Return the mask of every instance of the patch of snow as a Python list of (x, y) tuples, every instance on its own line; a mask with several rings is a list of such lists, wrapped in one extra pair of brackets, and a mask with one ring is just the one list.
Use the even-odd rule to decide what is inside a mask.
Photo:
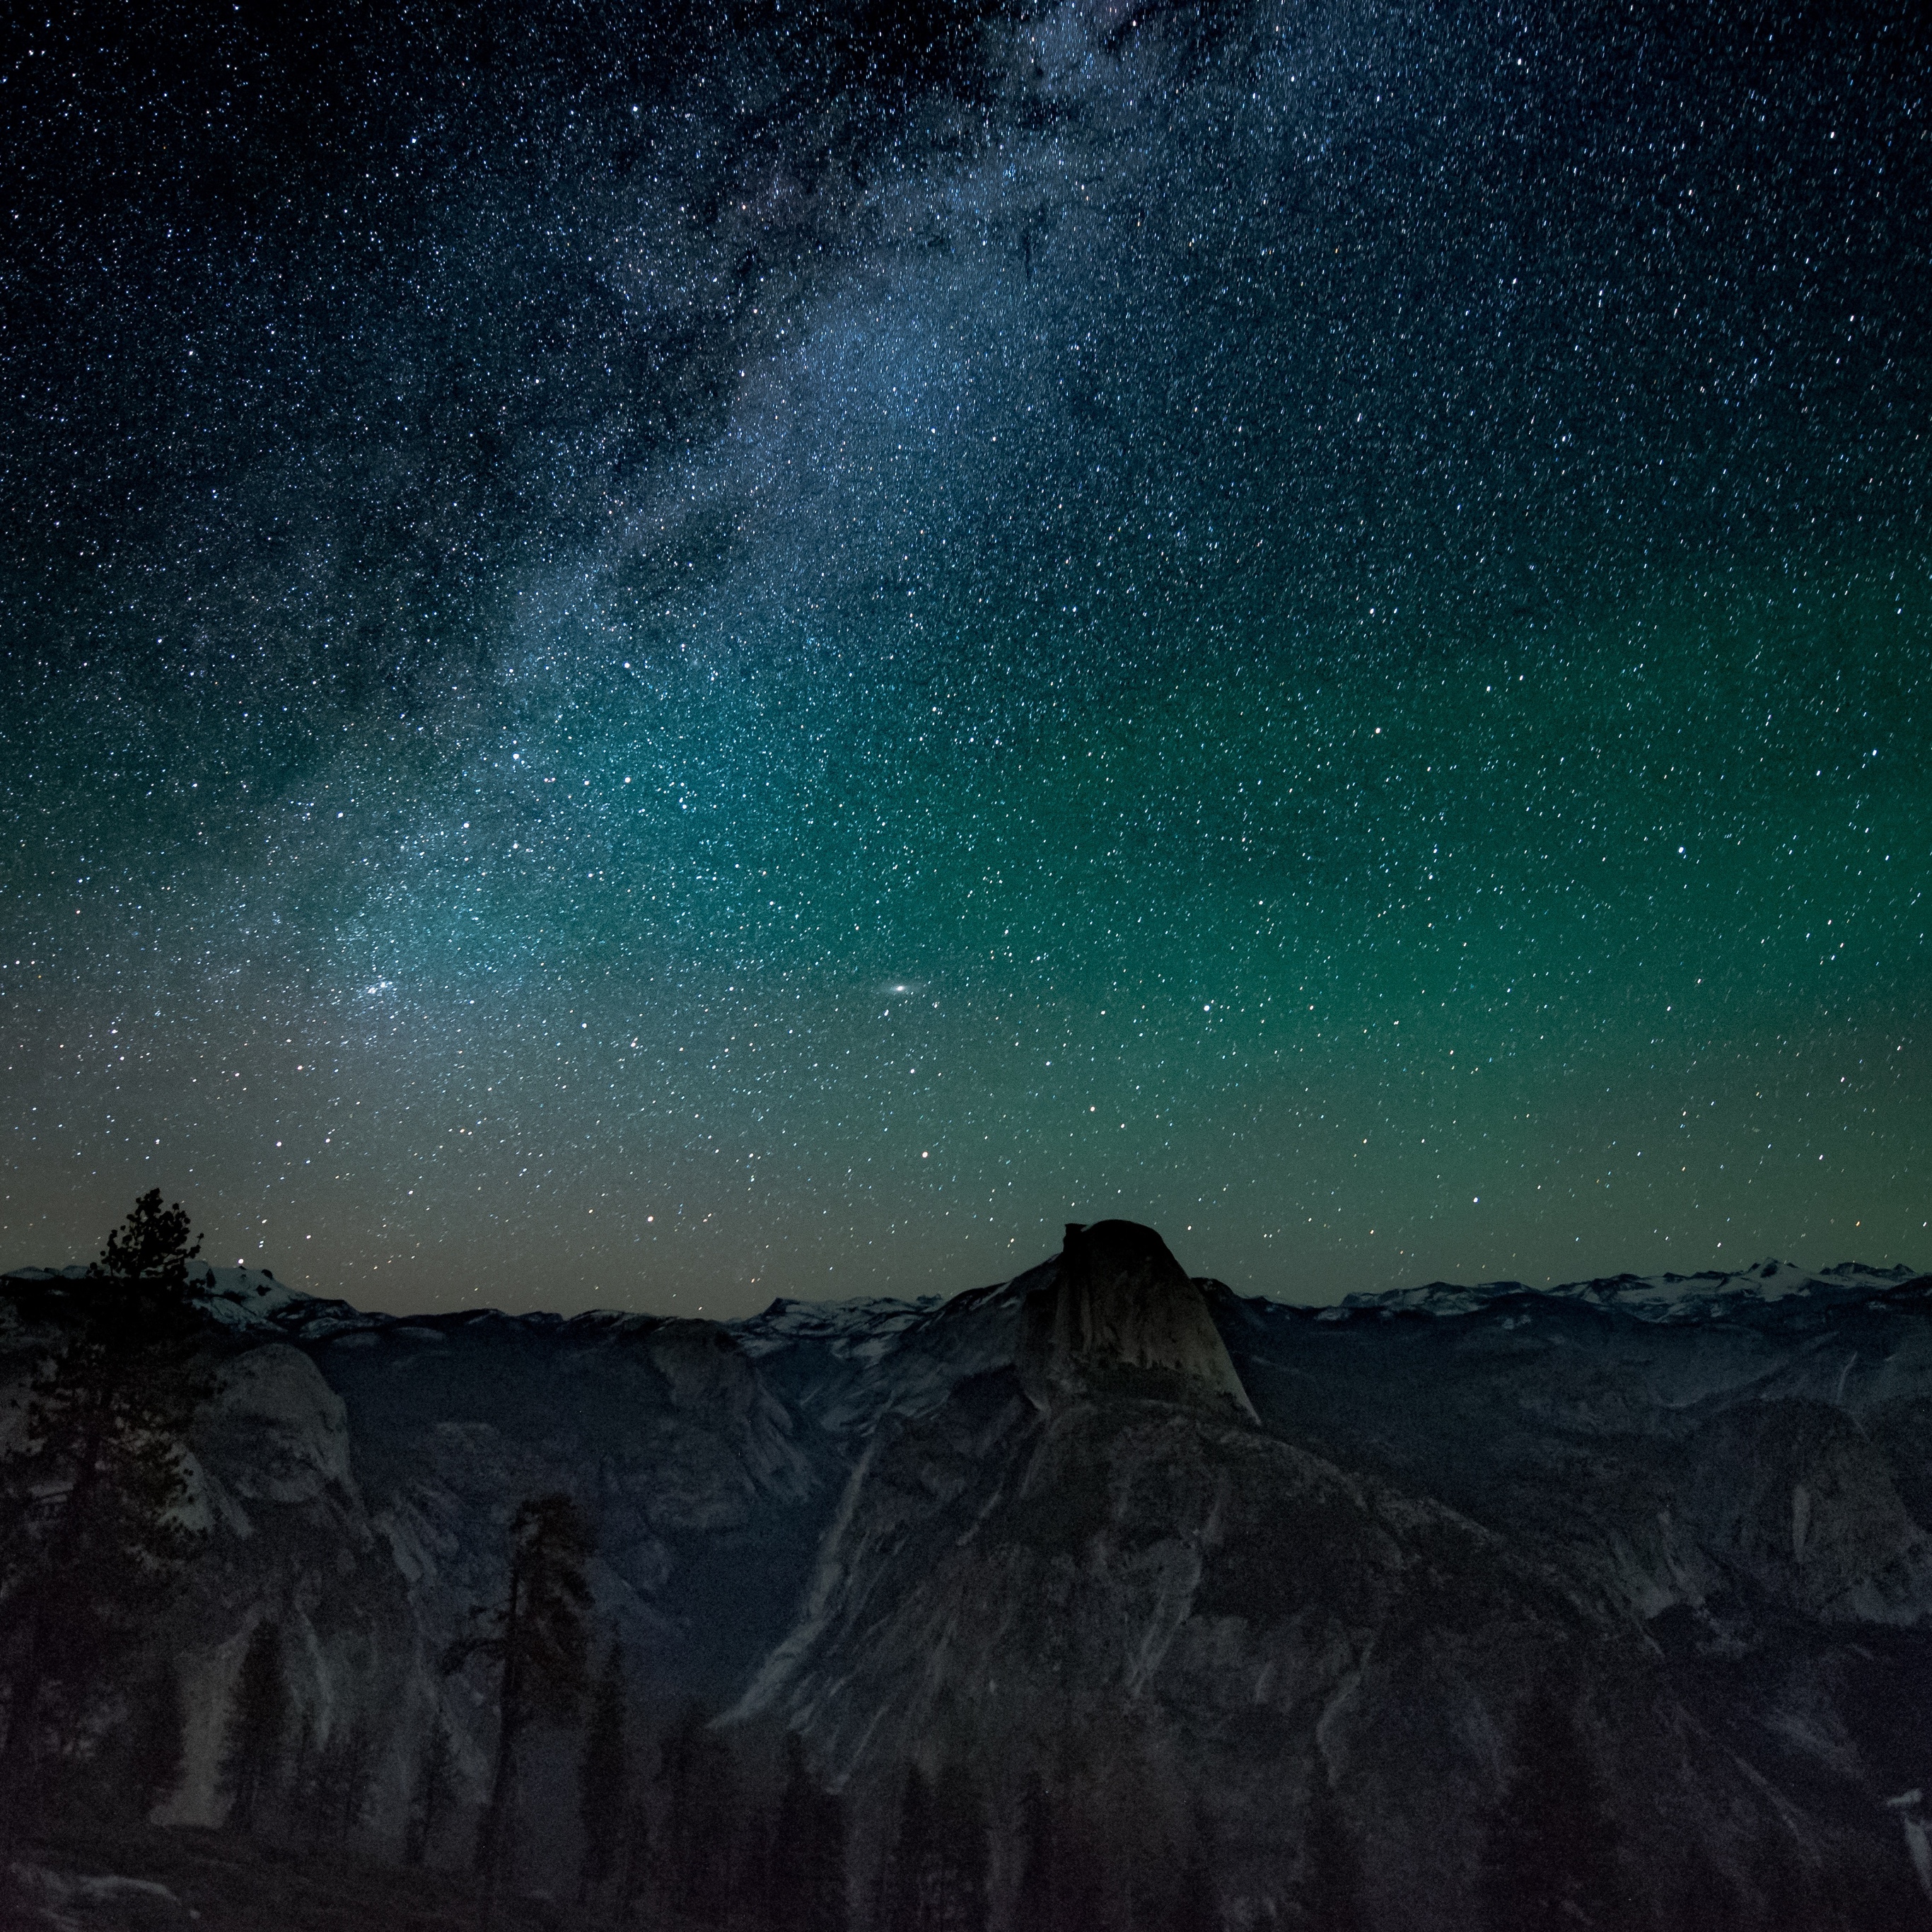
[(727, 1324), (746, 1353), (756, 1357), (801, 1341), (830, 1342), (834, 1353), (842, 1354), (868, 1344), (874, 1354), (892, 1339), (920, 1324), (942, 1304), (944, 1298), (931, 1294), (911, 1301), (890, 1298), (867, 1297), (824, 1303), (778, 1299), (761, 1313)]
[(286, 1312), (304, 1310), (316, 1298), (277, 1281), (270, 1270), (196, 1264), (190, 1269), (190, 1280), (198, 1283), (198, 1296), (212, 1316), (225, 1325), (240, 1328), (261, 1326)]
[(1735, 1271), (1707, 1270), (1689, 1276), (1669, 1273), (1646, 1277), (1627, 1274), (1537, 1288), (1514, 1280), (1466, 1285), (1438, 1282), (1411, 1288), (1352, 1294), (1316, 1318), (1325, 1321), (1346, 1320), (1352, 1314), (1417, 1312), (1444, 1318), (1474, 1313), (1498, 1300), (1517, 1297), (1572, 1300), (1628, 1313), (1639, 1319), (1659, 1323), (1692, 1322), (1825, 1292), (1837, 1298), (1881, 1292), (1916, 1278), (1918, 1270), (1903, 1264), (1886, 1269), (1848, 1262), (1816, 1270), (1773, 1258)]
[[(320, 1298), (278, 1281), (272, 1270), (238, 1266), (221, 1267), (197, 1261), (189, 1266), (188, 1280), (197, 1301), (214, 1322), (233, 1332), (320, 1337), (352, 1329), (381, 1328), (394, 1318), (357, 1310), (346, 1302)], [(23, 1282), (82, 1285), (90, 1279), (90, 1264), (74, 1264), (56, 1268), (24, 1267), (7, 1271), (7, 1279)]]

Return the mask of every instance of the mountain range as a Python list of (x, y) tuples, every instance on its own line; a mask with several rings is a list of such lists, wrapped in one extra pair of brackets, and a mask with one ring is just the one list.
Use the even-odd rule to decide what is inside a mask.
[[(211, 1378), (192, 1435), (192, 1514), (207, 1534), (154, 1636), (181, 1667), (188, 1719), (186, 1772), (162, 1822), (219, 1823), (224, 1729), (252, 1628), (280, 1620), (293, 1694), (314, 1736), (374, 1724), (376, 1816), (398, 1818), (434, 1718), (448, 1725), (466, 1802), (481, 1803), (494, 1720), (482, 1681), (442, 1663), (472, 1609), (501, 1590), (508, 1518), (530, 1496), (568, 1491), (593, 1527), (592, 1620), (632, 1658), (654, 1710), (699, 1698), (723, 1738), (797, 1735), (822, 1781), (846, 1795), (856, 1924), (866, 1925), (907, 1771), (970, 1772), (988, 1825), (991, 1923), (1010, 1923), (1025, 1879), (1018, 1819), (1048, 1789), (1094, 1838), (1102, 1922), (1131, 1927), (1183, 1867), (1205, 1874), (1213, 1918), (1233, 1927), (1307, 1923), (1316, 1845), (1339, 1832), (1352, 1850), (1365, 1923), (1431, 1932), (1481, 1924), (1511, 1808), (1532, 1808), (1554, 1710), (1623, 1924), (1932, 1928), (1932, 1277), (1849, 1264), (1814, 1270), (1774, 1260), (1731, 1274), (1420, 1288), (1312, 1308), (1247, 1297), (1184, 1271), (1154, 1230), (1115, 1220), (1069, 1228), (1062, 1250), (1011, 1280), (939, 1300), (790, 1302), (724, 1324), (631, 1313), (374, 1315), (237, 1268), (200, 1276)], [(17, 1388), (62, 1330), (81, 1270), (22, 1270), (0, 1281), (0, 1378)], [(574, 1857), (562, 1748), (532, 1777), (533, 1871)]]

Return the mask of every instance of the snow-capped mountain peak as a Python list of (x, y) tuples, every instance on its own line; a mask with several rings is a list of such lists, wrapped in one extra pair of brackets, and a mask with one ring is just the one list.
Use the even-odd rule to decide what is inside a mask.
[(1569, 1300), (1618, 1310), (1649, 1322), (1696, 1321), (1816, 1293), (1843, 1298), (1882, 1293), (1918, 1278), (1918, 1271), (1904, 1263), (1884, 1269), (1850, 1261), (1817, 1269), (1771, 1257), (1737, 1270), (1600, 1277), (1540, 1288), (1508, 1280), (1467, 1285), (1437, 1282), (1411, 1288), (1351, 1294), (1317, 1318), (1340, 1322), (1358, 1313), (1424, 1313), (1444, 1318), (1469, 1315), (1499, 1300), (1518, 1298)]

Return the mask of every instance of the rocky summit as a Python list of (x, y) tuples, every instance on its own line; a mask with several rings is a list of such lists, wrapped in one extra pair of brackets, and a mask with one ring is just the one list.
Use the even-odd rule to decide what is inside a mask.
[[(1054, 1923), (1164, 1927), (1192, 1900), (1198, 1924), (1314, 1926), (1337, 1897), (1360, 1924), (1432, 1932), (1497, 1922), (1499, 1859), (1529, 1860), (1550, 1819), (1590, 1837), (1594, 1891), (1570, 1922), (1636, 1927), (1932, 1927), (1932, 1277), (1770, 1262), (1732, 1274), (1425, 1288), (1317, 1310), (1246, 1298), (1187, 1274), (1154, 1230), (1117, 1220), (1070, 1228), (1062, 1252), (1012, 1280), (940, 1300), (780, 1303), (733, 1324), (631, 1316), (373, 1315), (234, 1270), (205, 1279), (206, 1384), (194, 1430), (193, 1510), (206, 1537), (152, 1633), (183, 1672), (188, 1763), (164, 1822), (219, 1823), (222, 1741), (251, 1629), (277, 1618), (305, 1735), (374, 1737), (374, 1816), (400, 1818), (436, 1720), (452, 1736), (460, 1804), (482, 1804), (494, 1720), (475, 1671), (445, 1670), (446, 1646), (502, 1588), (506, 1524), (526, 1498), (568, 1491), (592, 1526), (592, 1616), (634, 1661), (653, 1709), (702, 1699), (716, 1738), (798, 1737), (818, 1778), (846, 1797), (852, 1924), (895, 1932), (881, 1873), (909, 1769), (976, 1794), (989, 1924), (1031, 1924), (1025, 1819), (1049, 1792), (1060, 1846), (1088, 1847), (1082, 1904)], [(72, 1275), (26, 1272), (6, 1278), (4, 1372), (17, 1389), (71, 1316)], [(561, 1885), (576, 1856), (574, 1770), (560, 1747), (530, 1772), (530, 1882)]]
[(1051, 1276), (1028, 1292), (1020, 1366), (1042, 1404), (1048, 1394), (1106, 1387), (1227, 1406), (1253, 1421), (1256, 1414), (1197, 1284), (1186, 1276), (1156, 1232), (1130, 1221), (1108, 1220), (1092, 1226), (1068, 1223), (1064, 1244)]

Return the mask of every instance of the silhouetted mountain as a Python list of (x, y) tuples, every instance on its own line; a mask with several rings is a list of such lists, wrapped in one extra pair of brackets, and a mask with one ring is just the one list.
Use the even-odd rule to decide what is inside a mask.
[[(609, 1315), (386, 1318), (225, 1270), (207, 1288), (214, 1387), (196, 1425), (194, 1507), (210, 1532), (154, 1644), (175, 1659), (188, 1714), (185, 1777), (164, 1818), (219, 1822), (223, 1727), (254, 1625), (280, 1622), (292, 1695), (317, 1750), (357, 1724), (374, 1738), (368, 1814), (400, 1847), (423, 1749), (440, 1718), (452, 1740), (456, 1811), (473, 1818), (494, 1734), (481, 1678), (438, 1668), (447, 1642), (502, 1586), (506, 1523), (526, 1498), (567, 1490), (592, 1525), (592, 1622), (624, 1647), (657, 1711), (704, 1699), (724, 1739), (798, 1732), (818, 1778), (845, 1795), (854, 1924), (875, 1924), (912, 1766), (939, 1808), (970, 1803), (989, 1923), (1296, 1924), (1325, 1898), (1380, 1928), (1484, 1925), (1512, 1887), (1555, 1886), (1571, 1922), (1664, 1928), (1700, 1920), (1747, 1925), (1932, 1926), (1922, 1799), (1932, 1785), (1932, 1277), (1766, 1263), (1735, 1274), (1426, 1288), (1298, 1309), (1188, 1278), (1153, 1230), (1106, 1222), (1016, 1280), (943, 1300), (784, 1303), (734, 1324)], [(526, 1873), (555, 1885), (576, 1867), (574, 1757), (561, 1745), (532, 1761)], [(62, 1322), (68, 1276), (8, 1276), (4, 1368), (16, 1378)]]

